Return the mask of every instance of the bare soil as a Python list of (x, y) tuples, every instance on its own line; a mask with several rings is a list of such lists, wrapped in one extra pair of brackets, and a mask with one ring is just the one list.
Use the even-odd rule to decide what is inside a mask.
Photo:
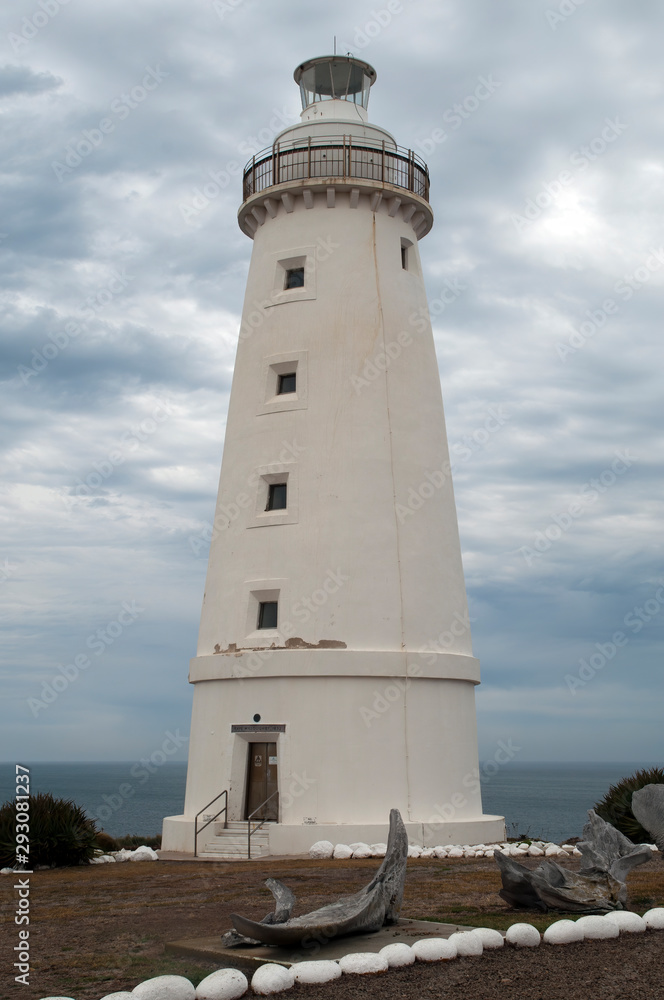
[[(166, 941), (220, 935), (230, 927), (230, 912), (240, 912), (258, 920), (273, 908), (272, 896), (262, 883), (266, 877), (281, 877), (297, 895), (296, 914), (306, 912), (362, 887), (376, 870), (378, 861), (324, 862), (301, 859), (268, 859), (233, 863), (171, 862), (105, 865), (36, 872), (30, 876), (30, 986), (14, 984), (12, 966), (19, 928), (14, 925), (16, 899), (13, 876), (2, 876), (0, 883), (2, 927), (2, 1000), (71, 997), (75, 1000), (98, 1000), (110, 992), (133, 989), (140, 981), (161, 974), (184, 974), (196, 984), (216, 966), (162, 953)], [(449, 997), (470, 1000), (664, 1000), (664, 932), (648, 932), (615, 940), (556, 947), (488, 952), (481, 957), (431, 965), (422, 964), (378, 976), (347, 976), (326, 986), (296, 986), (286, 995), (311, 1000), (384, 1000)], [(402, 917), (502, 928), (523, 919), (543, 929), (560, 916), (513, 911), (497, 896), (501, 881), (496, 864), (489, 859), (463, 860), (410, 859)], [(629, 875), (630, 907), (639, 912), (664, 903), (664, 864), (657, 858)]]

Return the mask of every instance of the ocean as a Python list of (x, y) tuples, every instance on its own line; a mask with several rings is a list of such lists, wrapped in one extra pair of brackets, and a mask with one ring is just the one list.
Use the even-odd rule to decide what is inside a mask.
[[(605, 794), (610, 785), (642, 768), (662, 765), (655, 763), (522, 763), (510, 762), (490, 777), (483, 773), (482, 794), (484, 813), (505, 815), (509, 836), (520, 836), (562, 842), (570, 837), (581, 836), (588, 809)], [(51, 792), (55, 797), (72, 799), (98, 821), (98, 825), (112, 836), (131, 834), (150, 836), (160, 833), (163, 816), (182, 814), (186, 777), (186, 762), (167, 761), (151, 773), (131, 762), (111, 763), (35, 763), (30, 766), (32, 792)], [(0, 803), (14, 795), (14, 764), (1, 763), (0, 768)]]

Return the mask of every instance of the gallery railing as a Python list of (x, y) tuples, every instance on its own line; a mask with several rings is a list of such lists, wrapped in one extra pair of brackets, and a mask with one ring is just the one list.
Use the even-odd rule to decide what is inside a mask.
[(244, 168), (243, 181), (243, 196), (244, 200), (275, 185), (298, 180), (330, 178), (347, 180), (356, 178), (390, 184), (410, 191), (428, 201), (429, 197), (429, 176), (427, 167), (423, 160), (411, 150), (381, 142), (364, 139), (359, 140), (351, 136), (321, 136), (297, 140), (289, 140), (281, 144), (277, 142), (254, 156)]

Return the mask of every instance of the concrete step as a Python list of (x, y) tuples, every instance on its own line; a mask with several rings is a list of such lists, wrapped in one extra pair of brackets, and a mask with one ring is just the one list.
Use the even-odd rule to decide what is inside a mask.
[[(215, 824), (215, 836), (206, 842), (199, 854), (205, 857), (216, 857), (230, 859), (247, 859), (247, 822), (229, 822), (228, 827), (224, 829), (223, 824)], [(269, 831), (267, 827), (272, 824), (266, 824), (253, 834), (251, 840), (252, 857), (258, 857), (266, 855), (269, 849)]]

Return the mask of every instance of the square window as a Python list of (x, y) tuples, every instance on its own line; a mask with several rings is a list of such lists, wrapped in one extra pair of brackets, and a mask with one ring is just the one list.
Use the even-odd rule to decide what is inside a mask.
[(273, 483), (269, 484), (267, 505), (265, 509), (268, 511), (275, 510), (285, 510), (287, 507), (287, 482), (282, 483)]
[(292, 372), (287, 374), (282, 374), (278, 376), (277, 395), (292, 393), (296, 392), (296, 372)]
[(278, 620), (278, 601), (259, 602), (259, 608), (257, 629), (276, 629)]
[(284, 289), (290, 289), (304, 287), (304, 267), (289, 268), (286, 271)]

